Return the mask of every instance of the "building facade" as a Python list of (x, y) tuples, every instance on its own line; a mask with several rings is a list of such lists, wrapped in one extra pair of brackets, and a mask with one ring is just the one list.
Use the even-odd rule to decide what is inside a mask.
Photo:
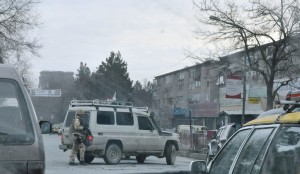
[[(173, 128), (179, 125), (189, 124), (190, 120), (194, 125), (204, 125), (211, 129), (216, 129), (219, 108), (218, 97), (219, 98), (217, 82), (218, 72), (216, 64), (213, 62), (208, 62), (201, 64), (199, 64), (155, 77), (153, 89), (153, 102), (152, 109), (155, 114), (155, 118), (163, 128)], [(191, 119), (190, 118), (191, 113)]]
[[(266, 110), (267, 96), (267, 88), (262, 76), (258, 72), (252, 71), (248, 68), (248, 63), (244, 68), (245, 52), (241, 51), (223, 57), (216, 61), (209, 61), (155, 77), (153, 91), (153, 110), (155, 114), (155, 119), (159, 122), (161, 127), (166, 128), (174, 128), (178, 125), (185, 124), (189, 124), (190, 120), (196, 125), (202, 125), (206, 126), (210, 129), (215, 129), (223, 125), (230, 123), (234, 123), (241, 124), (243, 101), (243, 78), (246, 77), (245, 86), (246, 90), (245, 99), (245, 122), (249, 121), (255, 118), (262, 112)], [(273, 86), (274, 90), (283, 82), (289, 79), (293, 79), (289, 84), (281, 87), (277, 92), (276, 100), (284, 99), (287, 93), (292, 90), (300, 89), (300, 67), (299, 50), (291, 57), (292, 62), (286, 62), (282, 61), (278, 66), (278, 68), (288, 66), (294, 69), (290, 72), (284, 71), (276, 74)], [(271, 61), (272, 51), (272, 44), (267, 44), (260, 47), (260, 49), (254, 47), (249, 50), (250, 59), (257, 60), (261, 59), (262, 51)], [(235, 79), (235, 84), (231, 86), (231, 92), (235, 93), (240, 97), (229, 97), (228, 95), (233, 79)], [(262, 70), (268, 71), (263, 64), (258, 64)]]
[(51, 96), (31, 96), (32, 101), (36, 111), (37, 115), (40, 120), (46, 120), (52, 123), (61, 123), (63, 120), (68, 107), (69, 103), (72, 98), (74, 78), (74, 72), (52, 71), (41, 71), (39, 79), (39, 88), (41, 91), (46, 90), (44, 91), (51, 90), (61, 90), (61, 94), (60, 97), (56, 96), (55, 97)]

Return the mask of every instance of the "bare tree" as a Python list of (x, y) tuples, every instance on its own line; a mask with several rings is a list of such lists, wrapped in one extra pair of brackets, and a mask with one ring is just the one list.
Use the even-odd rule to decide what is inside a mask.
[(29, 53), (37, 55), (37, 49), (41, 46), (37, 42), (37, 40), (33, 34), (28, 32), (35, 29), (38, 25), (37, 21), (38, 17), (34, 10), (35, 6), (38, 4), (38, 0), (1, 0), (0, 5), (0, 63), (4, 63), (8, 61), (7, 60), (15, 58), (17, 54), (22, 55), (21, 57), (27, 57), (24, 55)]
[(32, 72), (30, 70), (31, 66), (30, 62), (25, 59), (22, 59), (18, 53), (15, 58), (6, 60), (6, 64), (7, 63), (14, 66), (21, 77), (23, 81), (26, 88), (28, 89), (33, 87), (34, 85), (34, 78), (33, 80), (31, 74)]
[(204, 38), (208, 38), (213, 42), (225, 42), (229, 49), (237, 51), (244, 51), (248, 66), (247, 68), (260, 74), (265, 82), (267, 90), (267, 109), (271, 109), (277, 92), (281, 86), (286, 85), (290, 80), (282, 83), (274, 89), (273, 85), (276, 78), (290, 77), (297, 72), (297, 63), (299, 66), (299, 35), (300, 17), (299, 0), (276, 0), (272, 1), (264, 0), (250, 0), (246, 2), (242, 1), (227, 0), (226, 2), (214, 0), (198, 0), (193, 2), (200, 12), (198, 18), (201, 23), (211, 25), (210, 31), (198, 31), (197, 34)]

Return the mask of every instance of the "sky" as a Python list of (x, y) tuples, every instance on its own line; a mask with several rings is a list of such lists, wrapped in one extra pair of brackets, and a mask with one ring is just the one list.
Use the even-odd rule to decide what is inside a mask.
[(195, 17), (197, 12), (193, 4), (192, 0), (86, 0), (41, 0), (37, 10), (40, 16), (41, 25), (38, 31), (38, 37), (42, 46), (39, 52), (40, 57), (32, 59), (32, 69), (35, 79), (38, 79), (39, 72), (44, 70), (53, 71), (71, 71), (76, 73), (81, 61), (84, 62), (93, 72), (109, 56), (111, 51), (115, 52), (120, 51), (122, 57), (127, 63), (130, 78), (135, 81), (138, 80), (142, 82), (146, 79), (152, 81), (154, 77), (189, 66), (193, 65), (198, 61), (194, 59), (188, 58), (187, 50), (196, 54), (202, 49), (204, 44), (199, 40), (195, 39), (195, 31), (198, 23)]

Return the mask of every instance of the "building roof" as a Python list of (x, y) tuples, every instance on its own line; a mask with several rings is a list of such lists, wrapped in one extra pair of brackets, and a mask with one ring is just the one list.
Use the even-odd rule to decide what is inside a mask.
[(179, 72), (188, 70), (196, 67), (200, 67), (207, 64), (210, 64), (214, 61), (218, 62), (216, 61), (218, 60), (210, 60), (200, 63), (198, 63), (192, 66), (187, 67), (177, 70), (164, 74), (160, 75), (155, 77), (155, 79), (163, 77), (169, 75)]
[(283, 115), (280, 116), (276, 115), (269, 116), (258, 118), (247, 123), (243, 126), (259, 125), (264, 124), (277, 124), (275, 123), (282, 124), (299, 124), (300, 122), (300, 112), (292, 112), (294, 113), (290, 113)]

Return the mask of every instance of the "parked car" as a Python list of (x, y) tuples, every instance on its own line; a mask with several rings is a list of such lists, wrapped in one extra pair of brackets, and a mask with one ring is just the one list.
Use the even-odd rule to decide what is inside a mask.
[(192, 132), (195, 133), (202, 133), (200, 132), (206, 133), (208, 129), (206, 126), (196, 125), (178, 125), (177, 128), (176, 132), (177, 131), (179, 133), (190, 133), (190, 127), (192, 128)]
[(73, 119), (75, 118), (75, 114), (79, 109), (84, 111), (83, 122), (88, 125), (93, 137), (91, 145), (86, 147), (86, 151), (85, 160), (87, 163), (91, 163), (95, 157), (102, 157), (107, 164), (118, 164), (123, 156), (127, 157), (130, 156), (135, 156), (138, 163), (143, 163), (148, 156), (155, 156), (161, 158), (165, 157), (167, 165), (172, 165), (175, 163), (176, 155), (180, 145), (178, 134), (161, 131), (161, 130), (147, 112), (135, 108), (129, 103), (125, 103), (117, 101), (112, 101), (96, 100), (86, 101), (72, 100), (64, 121), (60, 149), (64, 150), (71, 149), (72, 145), (72, 136), (69, 132), (69, 128)]
[(192, 173), (219, 174), (239, 174), (243, 173), (260, 174), (300, 174), (300, 167), (299, 163), (300, 159), (300, 111), (295, 111), (295, 109), (300, 108), (299, 93), (294, 95), (298, 97), (297, 101), (291, 101), (281, 102), (281, 104), (285, 104), (282, 114), (275, 114), (258, 118), (247, 123), (240, 129), (229, 139), (211, 162), (207, 165), (206, 161), (196, 161), (191, 164), (191, 169)]
[(52, 125), (48, 122), (37, 122), (37, 118), (31, 101), (23, 82), (14, 67), (7, 65), (0, 64), (0, 147), (0, 173), (30, 173), (43, 174), (45, 170), (45, 158), (44, 147), (41, 133), (50, 133)]
[(234, 133), (237, 129), (237, 125), (235, 123), (231, 123), (225, 126), (220, 127), (217, 132), (216, 135), (215, 139), (212, 139), (208, 144), (207, 157), (206, 162), (207, 160), (207, 163), (213, 158), (225, 143)]

